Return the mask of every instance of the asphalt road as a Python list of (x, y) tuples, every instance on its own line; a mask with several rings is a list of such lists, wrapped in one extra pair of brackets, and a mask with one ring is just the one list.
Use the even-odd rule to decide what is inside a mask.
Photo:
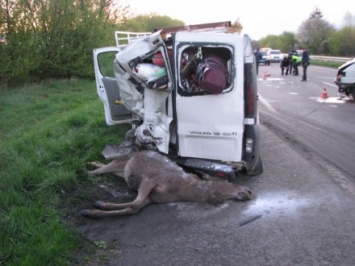
[[(308, 73), (309, 81), (305, 82), (300, 82), (301, 77), (289, 76), (280, 76), (280, 70), (276, 63), (271, 66), (261, 66), (262, 75), (259, 79), (259, 88), (261, 121), (276, 133), (280, 132), (287, 133), (290, 140), (300, 143), (306, 148), (311, 149), (347, 173), (355, 178), (355, 166), (354, 162), (355, 148), (355, 103), (350, 96), (340, 100), (336, 87), (333, 82), (336, 75), (336, 69), (313, 66), (309, 67)], [(324, 91), (324, 88), (329, 97), (325, 99), (321, 97)], [(266, 71), (270, 75), (266, 80), (262, 77)]]
[[(96, 220), (81, 218), (80, 229), (84, 237), (103, 246), (98, 251), (97, 261), (91, 261), (89, 265), (270, 265), (355, 265), (355, 187), (352, 168), (342, 157), (352, 157), (354, 153), (345, 146), (353, 147), (353, 120), (351, 110), (355, 107), (353, 103), (334, 103), (318, 101), (326, 81), (331, 85), (332, 70), (323, 70), (310, 67), (309, 71), (310, 81), (301, 84), (300, 77), (280, 77), (278, 64), (259, 68), (268, 72), (272, 75), (265, 81), (260, 73), (259, 86), (260, 98), (261, 144), (264, 173), (249, 179), (242, 174), (238, 175), (238, 183), (249, 186), (253, 193), (253, 200), (246, 202), (237, 202), (231, 201), (215, 206), (207, 204), (189, 203), (177, 203), (161, 205), (150, 205), (134, 216)], [(337, 97), (336, 89), (327, 85), (328, 92), (331, 97)], [(111, 194), (113, 198), (119, 199), (126, 192), (120, 191)], [(336, 144), (341, 145), (342, 151), (336, 149)], [(339, 133), (342, 137), (331, 141)], [(334, 152), (338, 153), (334, 158), (330, 157)], [(350, 137), (343, 141), (344, 136)]]

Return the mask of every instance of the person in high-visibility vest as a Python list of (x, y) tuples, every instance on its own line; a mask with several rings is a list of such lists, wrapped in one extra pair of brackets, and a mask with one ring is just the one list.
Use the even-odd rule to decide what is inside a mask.
[(302, 59), (298, 54), (294, 54), (292, 55), (292, 59), (294, 70), (294, 74), (292, 75), (297, 76), (299, 75), (298, 67), (300, 64)]

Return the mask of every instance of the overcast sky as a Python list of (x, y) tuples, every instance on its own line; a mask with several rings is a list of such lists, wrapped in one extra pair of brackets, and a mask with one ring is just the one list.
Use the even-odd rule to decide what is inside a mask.
[(284, 0), (268, 0), (264, 1), (258, 0), (124, 0), (131, 6), (131, 10), (136, 14), (148, 14), (154, 12), (160, 15), (166, 15), (172, 18), (184, 21), (186, 25), (212, 22), (229, 21), (235, 21), (238, 17), (243, 27), (242, 33), (247, 34), (253, 39), (257, 40), (270, 34), (280, 35), (285, 31), (290, 31), (296, 33), (301, 23), (307, 19), (316, 6), (321, 10), (324, 19), (331, 23), (336, 27), (342, 26), (344, 22), (344, 17), (348, 9), (353, 16), (355, 15), (355, 2), (352, 0), (298, 0), (294, 1)]

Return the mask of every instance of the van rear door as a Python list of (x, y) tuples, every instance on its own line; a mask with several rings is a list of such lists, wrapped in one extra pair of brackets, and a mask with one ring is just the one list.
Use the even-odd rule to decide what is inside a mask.
[[(175, 92), (176, 100), (176, 115), (178, 146), (178, 154), (183, 157), (190, 157), (235, 162), (240, 162), (242, 158), (244, 123), (244, 91), (243, 87), (244, 75), (243, 66), (244, 62), (243, 57), (243, 38), (236, 34), (197, 33), (189, 32), (177, 32), (174, 38), (175, 72), (176, 88)], [(208, 54), (215, 54), (221, 57), (226, 63), (229, 72), (229, 76), (226, 88), (219, 94), (210, 94), (203, 91), (198, 91), (198, 88), (191, 88), (191, 79), (194, 79), (193, 75), (186, 78), (183, 72), (187, 61), (191, 61), (195, 59), (198, 61)]]

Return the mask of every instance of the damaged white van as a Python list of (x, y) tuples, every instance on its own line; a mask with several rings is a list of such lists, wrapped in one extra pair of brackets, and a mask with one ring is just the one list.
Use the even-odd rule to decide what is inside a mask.
[(97, 92), (104, 105), (105, 116), (107, 125), (131, 124), (132, 128), (126, 135), (126, 139), (119, 145), (107, 145), (102, 152), (106, 159), (111, 159), (138, 149), (154, 149), (168, 156), (184, 167), (225, 178), (233, 178), (236, 172), (245, 169), (248, 175), (255, 175), (264, 172), (260, 154), (260, 136), (258, 112), (256, 69), (251, 41), (248, 36), (230, 32), (232, 26), (230, 22), (222, 22), (156, 30), (154, 33), (115, 32), (117, 46), (94, 49), (93, 53)]

